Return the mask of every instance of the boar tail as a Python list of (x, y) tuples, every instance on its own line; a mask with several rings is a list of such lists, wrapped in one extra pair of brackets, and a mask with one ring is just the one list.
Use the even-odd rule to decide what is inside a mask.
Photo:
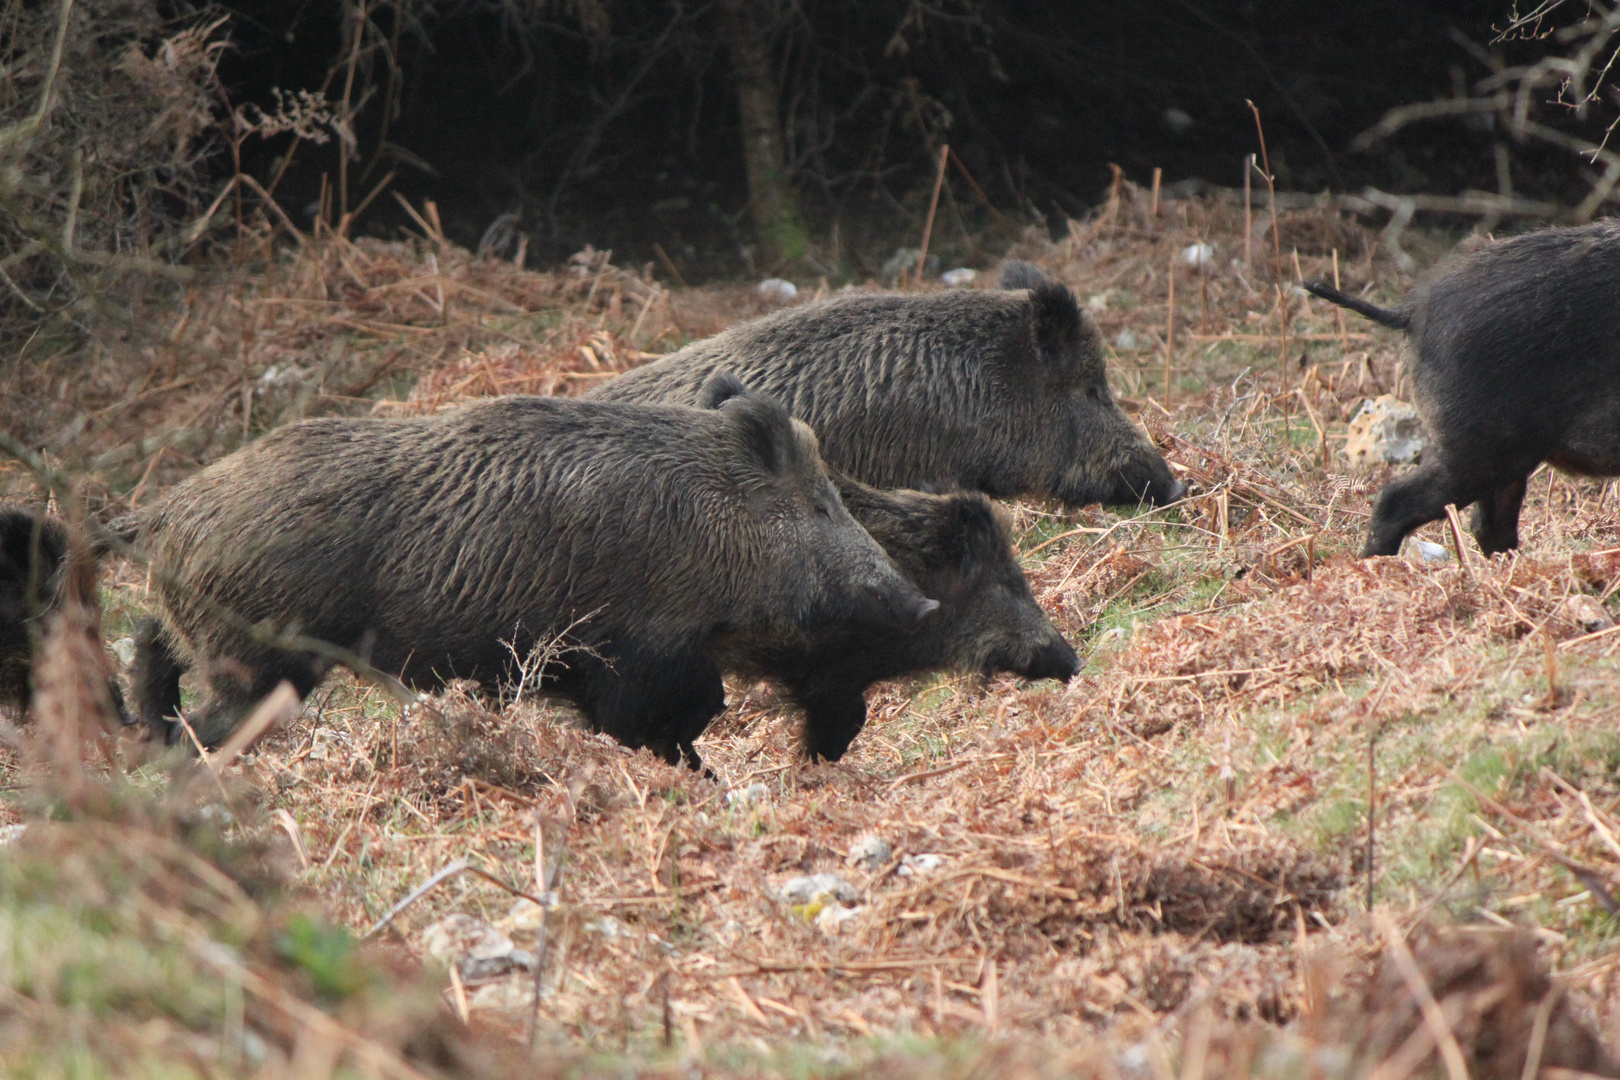
[(1309, 292), (1336, 305), (1346, 308), (1389, 328), (1400, 330), (1407, 330), (1412, 322), (1410, 312), (1382, 308), (1347, 294), (1319, 280), (1303, 282), (1303, 288)]

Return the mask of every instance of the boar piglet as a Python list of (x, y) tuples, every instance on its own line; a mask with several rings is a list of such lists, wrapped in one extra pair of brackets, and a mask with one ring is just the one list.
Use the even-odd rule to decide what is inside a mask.
[(904, 295), (855, 294), (785, 310), (742, 324), (603, 383), (586, 396), (594, 399), (692, 404), (703, 381), (715, 370), (732, 370), (748, 385), (773, 395), (817, 432), (829, 467), (879, 488), (966, 489), (1000, 497), (1049, 496), (1070, 505), (1172, 503), (1184, 492), (1151, 442), (1124, 414), (1110, 392), (1099, 333), (1067, 287), (1047, 281), (1033, 265), (1010, 265), (1004, 279), (1011, 288)]
[[(1054, 678), (1066, 681), (1079, 671), (1079, 657), (1041, 610), (1017, 561), (1006, 520), (982, 494), (965, 492), (942, 495), (909, 490), (879, 490), (835, 474), (834, 480), (849, 511), (923, 593), (939, 602), (939, 609), (908, 630), (848, 622), (821, 630), (799, 646), (763, 651), (787, 696), (804, 710), (805, 749), (812, 759), (838, 760), (866, 723), (865, 690), (880, 680), (937, 671), (993, 675), (1004, 671), (1032, 680)], [(759, 674), (760, 645), (755, 642), (756, 658), (751, 670)], [(749, 663), (728, 665), (749, 670)]]
[(1315, 281), (1304, 284), (1310, 292), (1411, 336), (1415, 403), (1432, 439), (1419, 469), (1383, 487), (1377, 499), (1363, 555), (1395, 555), (1412, 529), (1445, 516), (1447, 505), (1473, 506), (1472, 532), (1486, 555), (1517, 548), (1519, 515), (1529, 475), (1542, 461), (1577, 475), (1620, 476), (1620, 222), (1611, 220), (1580, 227), (1549, 229), (1490, 243), (1457, 260), (1450, 268), (1414, 290), (1398, 308), (1384, 309)]
[(182, 662), (197, 664), (210, 692), (192, 725), (206, 744), (222, 742), (250, 705), (284, 679), (307, 695), (331, 660), (286, 635), (330, 643), (421, 689), (466, 677), (494, 690), (519, 680), (517, 658), (560, 638), (567, 649), (540, 672), (542, 688), (576, 703), (596, 730), (698, 769), (693, 741), (725, 706), (721, 674), (712, 654), (716, 639), (778, 641), (847, 620), (896, 628), (911, 626), (938, 606), (920, 594), (846, 511), (817, 453), (815, 436), (774, 401), (719, 373), (704, 386), (697, 409), (514, 396), (484, 401), (426, 418), (309, 420), (279, 429), (179, 484), (143, 525), (165, 626), (146, 628), (138, 643), (141, 714), (170, 740)]

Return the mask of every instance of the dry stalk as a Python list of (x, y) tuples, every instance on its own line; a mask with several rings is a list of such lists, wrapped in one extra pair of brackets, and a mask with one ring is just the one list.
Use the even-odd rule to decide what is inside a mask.
[(929, 208), (922, 236), (914, 284), (921, 287), (925, 273), (928, 248), (941, 191), (943, 187), (946, 167), (950, 148), (947, 143), (941, 150)]

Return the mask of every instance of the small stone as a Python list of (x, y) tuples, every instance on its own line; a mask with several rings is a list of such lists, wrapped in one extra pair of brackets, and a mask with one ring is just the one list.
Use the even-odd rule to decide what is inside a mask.
[(769, 278), (760, 282), (757, 287), (757, 291), (762, 298), (772, 302), (785, 304), (795, 299), (798, 294), (797, 288), (792, 282), (778, 278)]
[(959, 267), (947, 271), (941, 275), (940, 280), (948, 287), (959, 287), (971, 284), (977, 278), (977, 271), (971, 268)]
[(1583, 630), (1590, 633), (1611, 628), (1615, 625), (1614, 619), (1598, 599), (1590, 595), (1580, 594), (1570, 598), (1565, 604), (1565, 615)]
[(1213, 266), (1217, 256), (1217, 251), (1214, 245), (1205, 243), (1195, 243), (1183, 249), (1181, 256), (1183, 263), (1192, 269), (1201, 271)]
[(135, 656), (135, 644), (132, 637), (122, 637), (112, 642), (110, 648), (122, 666), (127, 667), (132, 664)]
[(939, 869), (945, 861), (944, 855), (930, 853), (903, 856), (901, 865), (897, 870), (897, 874), (903, 876), (923, 875)]
[(1448, 550), (1442, 545), (1419, 539), (1415, 539), (1415, 543), (1418, 553), (1423, 561), (1429, 563), (1439, 563), (1447, 561), (1450, 557)]
[(1121, 330), (1115, 337), (1113, 343), (1117, 349), (1131, 351), (1138, 348), (1139, 340), (1135, 332), (1127, 328)]
[(1410, 464), (1420, 460), (1425, 441), (1422, 423), (1415, 408), (1391, 395), (1383, 395), (1364, 402), (1350, 421), (1345, 453), (1352, 466), (1359, 469), (1367, 469), (1383, 464)]
[(859, 838), (851, 846), (846, 857), (846, 861), (869, 872), (874, 872), (889, 862), (892, 857), (892, 846), (881, 837), (874, 834), (869, 834)]
[(539, 898), (543, 904), (537, 904), (526, 898), (518, 898), (511, 906), (506, 917), (499, 922), (498, 926), (503, 930), (509, 932), (535, 932), (543, 925), (546, 910), (556, 908), (558, 901), (555, 891), (548, 891)]
[(828, 873), (794, 877), (783, 883), (780, 890), (783, 900), (793, 905), (805, 905), (832, 900), (844, 903), (856, 903), (859, 899), (859, 892), (839, 875)]
[(1112, 289), (1089, 295), (1085, 302), (1086, 308), (1092, 312), (1100, 312), (1105, 311), (1110, 307), (1114, 294)]
[(451, 913), (425, 928), (422, 934), (423, 951), (433, 958), (448, 961), (465, 954), (470, 943), (486, 924), (474, 917), (463, 913)]
[(466, 954), (473, 959), (484, 960), (503, 958), (510, 958), (514, 950), (514, 944), (508, 936), (491, 926), (485, 926), (469, 944)]
[(523, 976), (514, 976), (483, 985), (468, 997), (468, 1009), (503, 1009), (508, 1010), (530, 1006), (534, 1001), (534, 979)]

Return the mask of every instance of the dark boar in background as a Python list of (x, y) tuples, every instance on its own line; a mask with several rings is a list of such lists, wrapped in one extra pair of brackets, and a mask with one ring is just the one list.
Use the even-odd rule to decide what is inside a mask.
[(1580, 227), (1551, 229), (1491, 243), (1465, 256), (1433, 280), (1415, 289), (1399, 307), (1385, 310), (1316, 281), (1305, 283), (1308, 291), (1392, 328), (1407, 331), (1413, 344), (1415, 403), (1432, 439), (1419, 468), (1382, 488), (1376, 503), (1363, 555), (1395, 555), (1412, 529), (1445, 516), (1447, 505), (1474, 506), (1471, 531), (1487, 555), (1518, 547), (1518, 518), (1530, 473), (1544, 461), (1571, 473), (1594, 476), (1620, 476), (1620, 223), (1611, 220)]
[(693, 403), (704, 380), (716, 370), (730, 370), (750, 386), (775, 396), (817, 432), (825, 461), (836, 470), (879, 488), (970, 489), (1000, 497), (1049, 496), (1070, 504), (1172, 502), (1184, 492), (1149, 439), (1128, 419), (1111, 396), (1098, 330), (1064, 285), (1048, 282), (1033, 265), (1011, 264), (1003, 280), (1014, 288), (907, 295), (853, 295), (786, 310), (737, 326), (606, 382), (586, 395), (599, 400)]
[[(33, 695), (32, 669), (36, 652), (44, 634), (46, 618), (68, 599), (71, 579), (88, 587), (71, 598), (86, 607), (99, 609), (99, 601), (91, 581), (66, 574), (70, 540), (65, 523), (26, 506), (0, 506), (0, 704), (23, 714), (29, 710)], [(115, 680), (108, 679), (108, 694), (111, 704), (121, 715), (124, 710), (123, 697)]]
[(562, 636), (572, 649), (541, 672), (544, 687), (576, 702), (596, 729), (698, 768), (693, 741), (725, 706), (721, 674), (711, 653), (714, 639), (787, 641), (851, 619), (893, 628), (912, 624), (938, 606), (918, 593), (843, 507), (817, 453), (814, 435), (774, 401), (722, 375), (705, 385), (701, 410), (509, 396), (423, 419), (316, 419), (281, 428), (178, 485), (146, 523), (144, 535), (166, 627), (138, 641), (143, 717), (169, 736), (182, 657), (201, 666), (211, 694), (193, 725), (204, 743), (221, 742), (251, 703), (285, 679), (307, 695), (330, 662), (316, 650), (288, 647), (281, 633), (332, 643), (419, 688), (465, 677), (495, 689), (518, 680), (516, 658)]
[(812, 759), (839, 760), (866, 722), (865, 690), (879, 680), (943, 670), (991, 675), (1006, 671), (1028, 679), (1056, 678), (1066, 681), (1079, 671), (1079, 658), (1041, 610), (1017, 561), (1006, 521), (982, 494), (960, 492), (944, 496), (909, 490), (879, 490), (846, 478), (834, 476), (841, 496), (850, 512), (924, 594), (938, 601), (941, 607), (908, 631), (850, 623), (813, 638), (806, 647), (779, 649), (732, 667), (758, 672), (759, 659), (768, 659), (773, 677), (804, 711), (805, 746)]

